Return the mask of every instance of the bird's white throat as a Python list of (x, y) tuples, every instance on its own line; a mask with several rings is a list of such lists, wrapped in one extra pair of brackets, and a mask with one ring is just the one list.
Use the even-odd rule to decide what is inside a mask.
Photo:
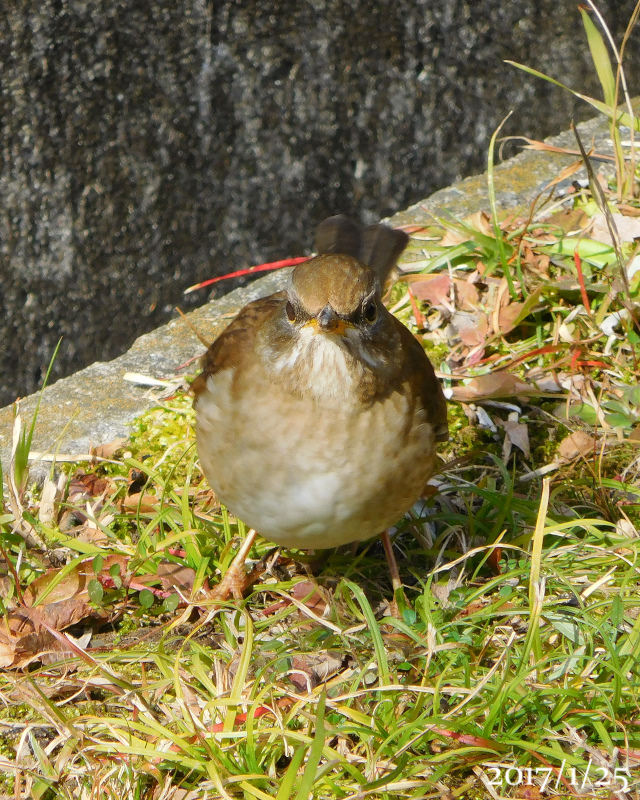
[[(318, 400), (338, 399), (342, 401), (354, 395), (354, 387), (363, 375), (363, 365), (349, 351), (339, 336), (314, 331), (311, 327), (302, 327), (299, 332), (294, 344), (289, 352), (275, 360), (274, 367), (277, 372), (291, 372), (303, 390), (311, 392)], [(358, 345), (358, 351), (363, 349)]]

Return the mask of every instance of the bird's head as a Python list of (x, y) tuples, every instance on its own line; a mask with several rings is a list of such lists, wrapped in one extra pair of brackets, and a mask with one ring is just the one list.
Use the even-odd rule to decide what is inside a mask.
[(348, 340), (369, 339), (380, 318), (383, 308), (380, 297), (380, 288), (375, 272), (351, 256), (327, 254), (319, 256), (297, 267), (293, 274), (285, 307), (285, 315), (290, 325), (295, 329), (309, 328), (315, 334), (342, 337)]
[(265, 337), (262, 351), (273, 368), (274, 375), (282, 375), (295, 390), (304, 393), (309, 391), (325, 400), (359, 396), (373, 396), (386, 381), (400, 369), (402, 358), (399, 352), (400, 338), (393, 318), (382, 303), (380, 285), (374, 271), (354, 257), (340, 254), (322, 254), (300, 265), (294, 270), (288, 291), (272, 321), (269, 336)]

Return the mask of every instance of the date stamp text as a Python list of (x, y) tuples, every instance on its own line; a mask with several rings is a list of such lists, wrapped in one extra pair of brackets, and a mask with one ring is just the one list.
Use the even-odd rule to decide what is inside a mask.
[(568, 766), (564, 759), (558, 768), (540, 766), (530, 767), (521, 767), (500, 763), (486, 763), (482, 765), (488, 784), (497, 789), (502, 789), (508, 786), (538, 786), (541, 791), (550, 790), (556, 791), (562, 786), (571, 786), (578, 794), (591, 792), (598, 789), (607, 789), (624, 792), (629, 789), (631, 777), (628, 767), (617, 767), (611, 769), (593, 764), (591, 759), (583, 770)]

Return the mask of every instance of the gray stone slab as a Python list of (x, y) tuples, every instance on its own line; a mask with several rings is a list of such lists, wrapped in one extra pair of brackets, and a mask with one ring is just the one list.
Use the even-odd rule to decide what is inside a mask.
[[(90, 446), (109, 442), (118, 437), (127, 436), (130, 422), (154, 404), (148, 397), (148, 388), (123, 380), (125, 373), (134, 372), (160, 379), (174, 377), (182, 364), (204, 352), (204, 348), (184, 320), (178, 318), (155, 330), (138, 338), (127, 353), (109, 362), (97, 362), (69, 377), (58, 381), (44, 390), (31, 450), (40, 452), (54, 449), (59, 453), (88, 454)], [(190, 321), (204, 337), (212, 341), (245, 304), (253, 300), (280, 290), (287, 284), (290, 269), (278, 271), (209, 303), (187, 315)], [(0, 409), (0, 457), (4, 466), (9, 462), (14, 414), (12, 405)], [(28, 422), (36, 406), (38, 394), (20, 400), (20, 410), (24, 420)]]
[[(89, 446), (108, 442), (117, 437), (127, 435), (129, 423), (152, 405), (147, 389), (122, 380), (126, 372), (137, 372), (158, 378), (173, 377), (180, 365), (203, 352), (203, 347), (182, 319), (176, 319), (152, 332), (139, 337), (127, 353), (107, 363), (99, 362), (45, 389), (32, 449), (40, 451), (56, 447), (59, 452), (81, 454), (87, 453)], [(576, 160), (576, 156), (525, 151), (495, 168), (496, 200), (501, 208), (528, 207), (562, 168)], [(486, 174), (468, 178), (395, 215), (390, 221), (395, 225), (427, 224), (430, 214), (449, 214), (462, 218), (479, 210), (489, 210)], [(281, 289), (286, 285), (290, 270), (282, 270), (257, 280), (249, 286), (241, 288), (190, 313), (187, 317), (206, 338), (213, 340), (247, 302)], [(578, 126), (585, 146), (595, 144), (598, 153), (610, 153), (608, 127), (600, 117)], [(0, 408), (0, 455), (3, 465), (7, 463), (10, 450), (13, 413), (12, 407)], [(547, 140), (558, 147), (576, 148), (575, 138), (570, 131)], [(21, 401), (21, 411), (27, 418), (33, 411), (38, 397), (34, 395)]]

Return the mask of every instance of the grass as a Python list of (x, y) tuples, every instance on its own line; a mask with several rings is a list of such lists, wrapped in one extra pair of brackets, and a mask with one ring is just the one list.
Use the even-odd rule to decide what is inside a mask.
[[(548, 205), (467, 220), (437, 219), (426, 229), (414, 230), (403, 273), (388, 297), (393, 310), (422, 340), (450, 392), (451, 443), (442, 449), (443, 465), (422, 505), (397, 525), (394, 542), (408, 601), (399, 620), (390, 614), (391, 587), (380, 542), (331, 552), (320, 569), (303, 553), (273, 553), (270, 543), (258, 539), (248, 562), (261, 575), (243, 601), (213, 605), (206, 594), (228, 567), (246, 530), (215, 502), (198, 469), (190, 396), (166, 397), (136, 424), (129, 440), (91, 465), (65, 465), (66, 481), (47, 515), (43, 497), (52, 488), (14, 479), (14, 496), (0, 506), (3, 627), (0, 631), (0, 795), (37, 798), (254, 798), (258, 800), (529, 797), (640, 797), (640, 602), (637, 589), (640, 569), (640, 411), (637, 310), (640, 272), (622, 288), (615, 277), (636, 258), (636, 243), (622, 241), (618, 251), (583, 232), (600, 206), (586, 189), (564, 200), (568, 214)], [(614, 176), (603, 201), (630, 216), (640, 211), (627, 177), (624, 199)], [(450, 285), (437, 301), (421, 302), (432, 275), (449, 276)], [(481, 341), (464, 338), (465, 313), (485, 332)], [(25, 530), (48, 542), (49, 552), (26, 547)], [(589, 28), (592, 52), (600, 47)]]

